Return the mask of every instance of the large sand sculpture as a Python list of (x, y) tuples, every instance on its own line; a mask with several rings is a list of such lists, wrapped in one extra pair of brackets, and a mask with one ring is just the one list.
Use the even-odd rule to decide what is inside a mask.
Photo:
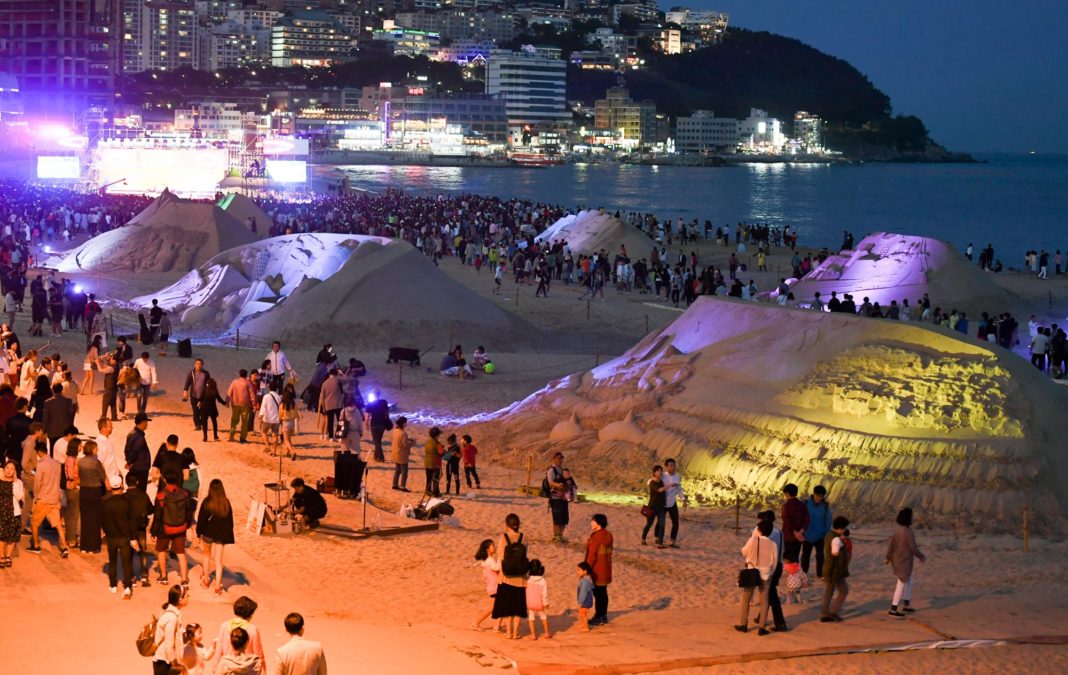
[(163, 290), (130, 301), (142, 307), (155, 297), (165, 309), (175, 311), (175, 321), (184, 334), (208, 339), (240, 329), (247, 339), (280, 339), (315, 344), (329, 341), (382, 346), (387, 342), (399, 346), (434, 347), (443, 353), (450, 336), (501, 348), (537, 339), (537, 330), (448, 277), (408, 243), (381, 237), (317, 233), (280, 236), (225, 251)]
[(991, 275), (965, 259), (962, 254), (940, 240), (924, 237), (882, 232), (876, 232), (862, 239), (852, 251), (843, 251), (829, 257), (790, 288), (796, 300), (802, 303), (811, 303), (817, 290), (825, 303), (836, 290), (840, 299), (846, 293), (851, 293), (859, 306), (865, 296), (885, 308), (894, 300), (900, 305), (905, 298), (913, 306), (927, 292), (933, 305), (945, 310), (958, 309), (977, 319), (981, 312), (1000, 313), (1021, 303), (991, 280)]
[(592, 255), (603, 249), (612, 257), (621, 251), (621, 246), (626, 246), (627, 256), (634, 260), (648, 258), (655, 244), (645, 233), (610, 214), (595, 210), (585, 210), (575, 214), (565, 215), (536, 237), (536, 241), (550, 243), (560, 240), (566, 241), (574, 254)]
[(651, 465), (668, 457), (677, 457), (690, 493), (705, 502), (753, 505), (776, 504), (783, 484), (794, 482), (807, 491), (819, 483), (827, 486), (837, 507), (858, 517), (886, 517), (905, 504), (920, 509), (926, 518), (954, 519), (988, 529), (1015, 527), (1026, 505), (1034, 516), (1061, 527), (1068, 501), (1063, 485), (1068, 477), (1063, 442), (1068, 436), (1068, 395), (1016, 354), (938, 329), (908, 323), (788, 309), (702, 297), (675, 322), (648, 337), (618, 358), (589, 371), (565, 377), (489, 418), (504, 455), (525, 462), (528, 451), (547, 458), (549, 452), (562, 449), (590, 480), (640, 491)]
[(101, 234), (70, 251), (55, 264), (60, 272), (81, 272), (85, 271), (111, 273), (122, 272), (185, 272), (203, 263), (221, 251), (258, 240), (261, 236), (251, 232), (244, 223), (212, 203), (182, 199), (166, 190), (125, 226)]

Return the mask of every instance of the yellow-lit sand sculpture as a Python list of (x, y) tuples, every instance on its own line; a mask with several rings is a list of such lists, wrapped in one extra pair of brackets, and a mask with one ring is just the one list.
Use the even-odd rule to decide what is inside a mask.
[(882, 517), (907, 504), (932, 517), (952, 519), (990, 529), (1014, 528), (1024, 507), (1047, 526), (1059, 529), (1066, 505), (1064, 444), (1068, 434), (1068, 394), (1015, 353), (951, 332), (910, 323), (789, 309), (702, 297), (674, 323), (648, 337), (617, 359), (553, 383), (492, 417), (493, 434), (510, 455), (525, 460), (528, 450), (540, 456), (561, 448), (586, 480), (639, 491), (651, 465), (669, 456), (678, 458), (689, 491), (701, 501), (753, 506), (776, 503), (783, 484), (795, 481), (804, 491), (820, 483), (828, 487), (835, 503), (859, 516)]

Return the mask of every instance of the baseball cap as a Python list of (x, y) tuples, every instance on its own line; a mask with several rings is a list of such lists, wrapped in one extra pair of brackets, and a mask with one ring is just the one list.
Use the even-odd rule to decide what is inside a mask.
[(118, 489), (122, 487), (122, 481), (121, 476), (115, 475), (110, 477), (109, 482), (110, 488), (114, 490), (114, 489)]
[(145, 412), (140, 412), (136, 414), (134, 420), (135, 424), (139, 424), (146, 421), (150, 421), (150, 419)]

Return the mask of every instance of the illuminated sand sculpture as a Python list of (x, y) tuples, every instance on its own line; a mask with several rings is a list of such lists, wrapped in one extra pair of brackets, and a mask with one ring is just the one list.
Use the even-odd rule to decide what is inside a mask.
[(212, 203), (180, 198), (165, 190), (160, 196), (124, 226), (96, 236), (62, 256), (54, 265), (60, 272), (147, 273), (185, 272), (203, 263), (221, 251), (259, 240), (262, 235), (251, 232), (243, 222)]
[[(865, 237), (857, 243), (852, 251), (843, 251), (829, 257), (790, 288), (798, 303), (809, 304), (818, 290), (824, 303), (829, 300), (832, 291), (837, 291), (839, 298), (850, 292), (859, 306), (865, 296), (885, 309), (894, 300), (900, 305), (905, 298), (913, 308), (924, 293), (928, 293), (933, 306), (940, 306), (945, 313), (956, 308), (977, 319), (983, 311), (998, 313), (1019, 305), (1020, 301), (995, 284), (990, 273), (983, 271), (946, 243), (932, 238), (878, 231)], [(914, 319), (920, 315), (914, 310)]]
[(702, 297), (674, 323), (650, 335), (620, 357), (591, 370), (563, 378), (489, 418), (485, 434), (493, 430), (500, 453), (525, 464), (528, 452), (547, 459), (549, 452), (562, 449), (588, 480), (638, 492), (652, 464), (676, 456), (690, 492), (700, 501), (751, 506), (776, 504), (783, 484), (794, 481), (805, 491), (819, 483), (828, 487), (836, 504), (857, 516), (886, 517), (905, 504), (922, 509), (929, 517), (955, 519), (988, 529), (1014, 527), (1024, 506), (1057, 528), (1068, 506), (1062, 486), (1068, 475), (1062, 441), (1068, 437), (1068, 395), (1017, 355), (945, 331), (907, 323), (789, 309)]
[(333, 341), (348, 344), (374, 343), (381, 347), (384, 341), (404, 346), (423, 347), (436, 346), (435, 354), (445, 351), (450, 332), (455, 340), (484, 341), (488, 345), (535, 340), (539, 331), (444, 274), (412, 246), (399, 240), (371, 236), (311, 233), (280, 236), (224, 251), (163, 290), (130, 300), (136, 306), (144, 306), (155, 297), (165, 309), (172, 310), (183, 334), (207, 339), (239, 330), (250, 339), (265, 338), (300, 341), (311, 344)]
[(612, 257), (619, 253), (621, 245), (626, 247), (627, 254), (632, 260), (647, 259), (655, 245), (652, 239), (635, 227), (625, 223), (611, 214), (593, 210), (585, 210), (578, 213), (565, 215), (536, 237), (537, 242), (550, 244), (558, 240), (566, 241), (574, 255), (582, 254), (591, 255), (603, 249)]

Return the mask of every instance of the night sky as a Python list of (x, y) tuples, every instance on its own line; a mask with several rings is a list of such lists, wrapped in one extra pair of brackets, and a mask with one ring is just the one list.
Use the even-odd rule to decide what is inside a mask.
[(684, 6), (728, 12), (732, 25), (794, 37), (822, 51), (849, 61), (891, 98), (895, 114), (915, 114), (924, 120), (934, 139), (952, 150), (976, 152), (1002, 151), (1017, 152), (1068, 153), (1068, 2), (1057, 0), (1021, 0), (1017, 2), (995, 2), (991, 0), (727, 0), (697, 0)]

